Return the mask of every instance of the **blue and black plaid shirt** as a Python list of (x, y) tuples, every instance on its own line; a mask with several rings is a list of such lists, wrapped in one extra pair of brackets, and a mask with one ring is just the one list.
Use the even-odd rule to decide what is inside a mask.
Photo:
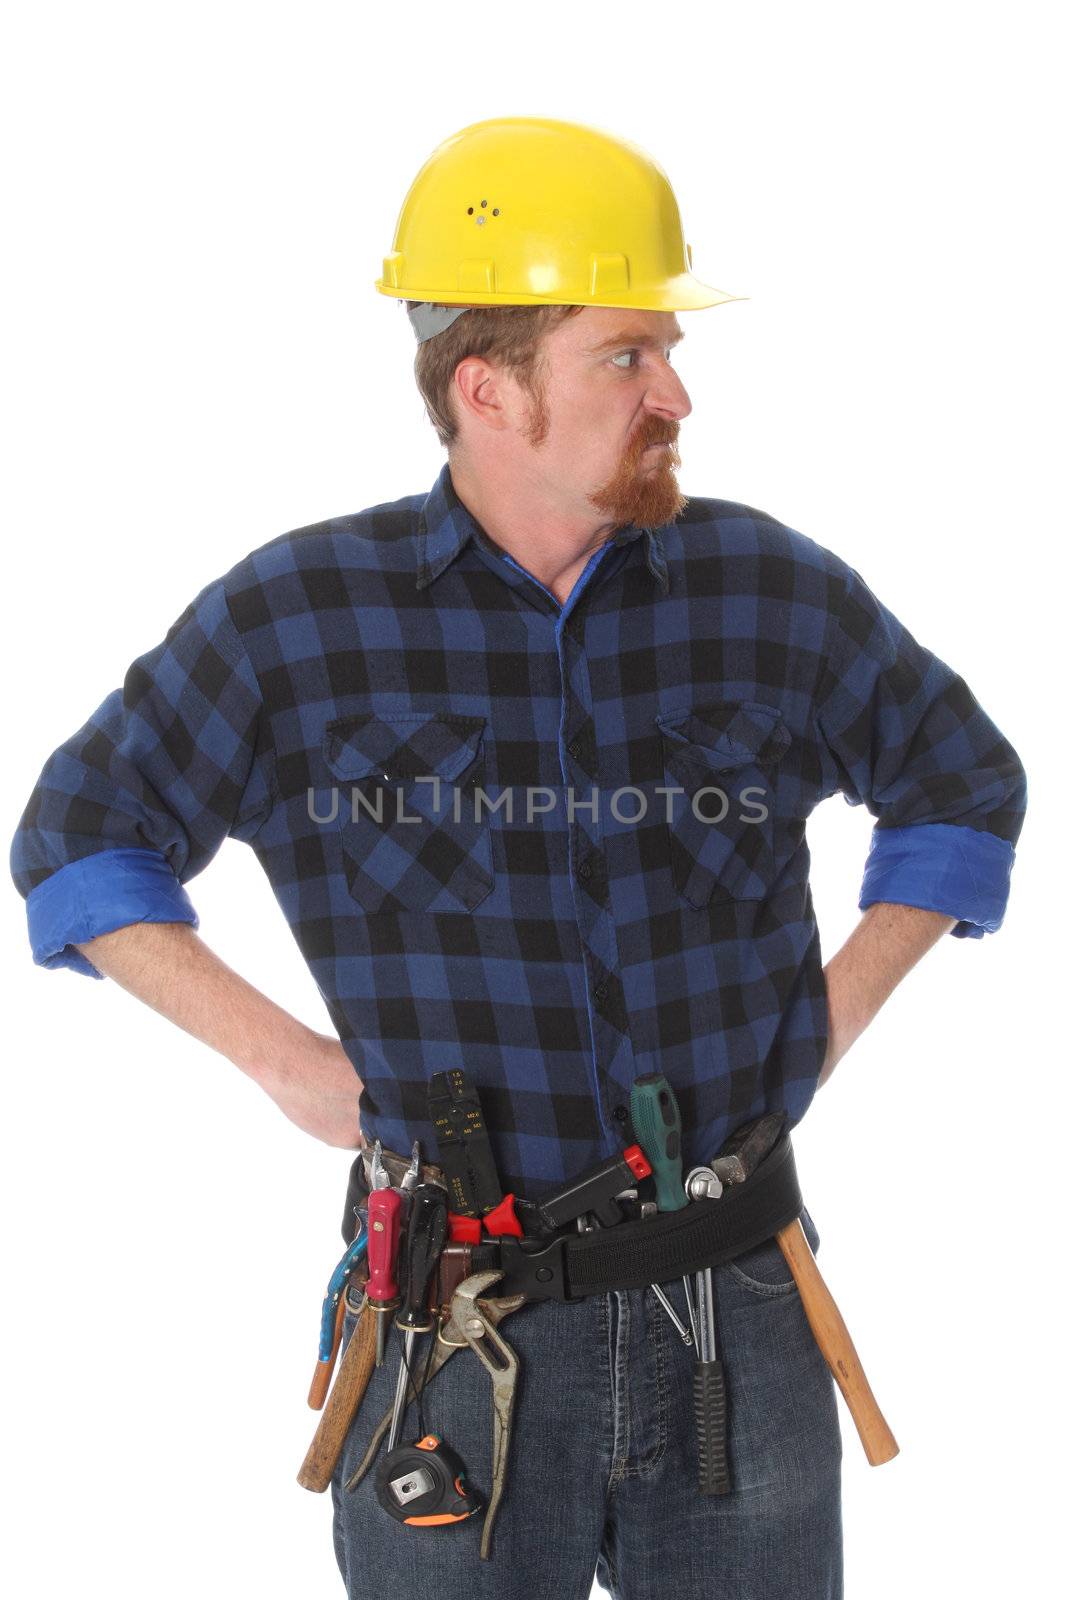
[(480, 1091), (504, 1186), (534, 1197), (619, 1147), (633, 1078), (662, 1070), (680, 1101), (685, 1167), (708, 1161), (737, 1124), (781, 1108), (794, 1126), (810, 1104), (827, 1046), (826, 994), (804, 825), (815, 805), (838, 792), (876, 817), (859, 906), (891, 900), (956, 916), (955, 936), (977, 937), (1000, 926), (1026, 800), (1021, 761), (958, 675), (914, 639), (843, 559), (748, 505), (694, 498), (674, 525), (622, 529), (593, 555), (564, 605), (489, 538), (455, 494), (447, 464), (431, 491), (287, 534), (259, 548), (205, 588), (85, 724), (48, 759), (13, 842), (12, 871), (27, 904), (34, 960), (99, 976), (73, 945), (134, 921), (198, 922), (185, 888), (231, 834), (253, 846), (363, 1084), (362, 1128), (399, 1152), (418, 1138), (433, 1153), (425, 1090), (433, 1071), (462, 1066)]

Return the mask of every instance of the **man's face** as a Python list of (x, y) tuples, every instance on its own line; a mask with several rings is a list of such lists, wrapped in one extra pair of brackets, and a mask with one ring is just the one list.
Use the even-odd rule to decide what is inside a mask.
[(692, 409), (687, 392), (670, 364), (669, 349), (683, 337), (674, 313), (586, 307), (544, 337), (540, 405), (536, 396), (530, 400), (526, 437), (534, 457), (530, 464), (566, 509), (586, 513), (592, 507), (617, 525), (657, 526), (673, 521), (687, 504), (674, 475), (681, 461), (676, 446), (681, 421)]

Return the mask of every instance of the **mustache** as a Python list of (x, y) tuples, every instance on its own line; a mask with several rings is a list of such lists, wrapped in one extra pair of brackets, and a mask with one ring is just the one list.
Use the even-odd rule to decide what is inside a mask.
[(634, 436), (634, 447), (644, 448), (661, 443), (670, 445), (676, 443), (680, 432), (680, 425), (678, 421), (654, 416), (650, 416), (642, 425)]
[(636, 433), (626, 452), (626, 461), (628, 465), (636, 465), (645, 449), (653, 445), (662, 444), (670, 448), (672, 455), (677, 456), (676, 447), (681, 425), (676, 421), (664, 418), (650, 417)]

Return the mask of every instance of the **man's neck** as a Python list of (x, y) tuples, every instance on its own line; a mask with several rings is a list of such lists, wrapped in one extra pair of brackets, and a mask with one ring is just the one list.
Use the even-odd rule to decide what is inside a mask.
[(559, 501), (519, 475), (504, 475), (492, 483), (460, 457), (449, 457), (449, 469), (456, 494), (490, 538), (564, 604), (592, 554), (610, 539), (618, 524), (603, 521), (592, 507), (588, 516), (569, 514)]

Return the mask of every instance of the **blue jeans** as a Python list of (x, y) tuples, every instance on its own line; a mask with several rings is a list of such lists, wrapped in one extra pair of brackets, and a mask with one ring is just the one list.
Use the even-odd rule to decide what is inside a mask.
[[(364, 1455), (371, 1433), (393, 1399), (400, 1356), (398, 1335), (391, 1334), (386, 1365), (374, 1373), (333, 1481), (335, 1550), (349, 1596), (397, 1600), (589, 1600), (594, 1576), (615, 1600), (649, 1600), (679, 1593), (707, 1600), (839, 1600), (843, 1593), (839, 1421), (833, 1377), (814, 1340), (790, 1271), (774, 1239), (714, 1270), (717, 1351), (724, 1363), (728, 1402), (728, 1449), (732, 1494), (701, 1496), (692, 1408), (693, 1358), (649, 1290), (615, 1292), (569, 1304), (530, 1302), (502, 1321), (500, 1331), (521, 1362), (507, 1485), (494, 1527), (490, 1560), (480, 1560), (481, 1516), (441, 1529), (412, 1529), (392, 1519), (376, 1501), (372, 1470), (352, 1493), (340, 1487)], [(489, 1498), (492, 1422), (489, 1376), (472, 1352), (461, 1349), (431, 1382), (424, 1393), (425, 1426), (458, 1451), (469, 1482)], [(682, 1322), (688, 1321), (682, 1285), (663, 1285)], [(418, 1435), (413, 1404), (400, 1439), (411, 1443)], [(805, 1209), (800, 1221), (814, 1250), (819, 1237)], [(346, 1341), (356, 1322), (352, 1313), (345, 1318)]]

